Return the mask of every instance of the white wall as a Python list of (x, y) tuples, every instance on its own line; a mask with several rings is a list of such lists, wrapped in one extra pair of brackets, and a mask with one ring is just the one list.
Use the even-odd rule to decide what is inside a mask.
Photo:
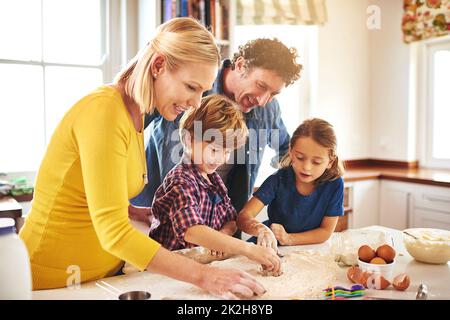
[(316, 85), (317, 102), (312, 107), (312, 116), (322, 117), (334, 125), (338, 139), (338, 151), (341, 158), (348, 159), (354, 159), (367, 158), (370, 154), (371, 123), (370, 118), (370, 72), (369, 31), (366, 27), (368, 0), (327, 0), (328, 22), (323, 26), (319, 28), (318, 43), (318, 77)]
[(410, 45), (405, 44), (402, 39), (401, 22), (403, 10), (403, 0), (370, 0), (371, 3), (381, 8), (381, 29), (370, 32), (370, 89), (371, 97), (370, 101), (371, 111), (370, 117), (371, 135), (371, 143), (370, 157), (389, 160), (409, 161), (416, 160), (416, 123), (415, 118), (416, 110), (414, 92), (409, 93), (409, 85), (415, 76), (414, 64), (410, 63), (414, 57), (410, 58)]

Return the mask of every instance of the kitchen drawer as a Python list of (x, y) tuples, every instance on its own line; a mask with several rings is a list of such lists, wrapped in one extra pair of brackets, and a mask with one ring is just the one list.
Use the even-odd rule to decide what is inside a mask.
[(413, 217), (412, 226), (414, 227), (427, 228), (435, 228), (439, 229), (450, 230), (450, 212), (446, 212), (428, 209), (415, 208), (412, 213)]
[(450, 212), (450, 188), (431, 187), (423, 187), (419, 190), (415, 190), (414, 195), (414, 207), (420, 208), (437, 210), (446, 212)]

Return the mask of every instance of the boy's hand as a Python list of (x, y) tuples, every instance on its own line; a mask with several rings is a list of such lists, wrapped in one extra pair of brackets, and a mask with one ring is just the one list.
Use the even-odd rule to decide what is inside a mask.
[(264, 271), (265, 270), (270, 271), (272, 275), (276, 276), (281, 274), (281, 261), (275, 250), (270, 247), (265, 247), (253, 244), (254, 243), (248, 243), (248, 250), (246, 256), (250, 259), (261, 264)]
[(277, 239), (271, 229), (266, 226), (267, 225), (261, 224), (263, 227), (260, 228), (257, 239), (257, 244), (264, 247), (268, 247), (272, 248), (276, 252), (278, 251), (277, 246)]
[(140, 221), (145, 223), (149, 226), (151, 226), (153, 218), (151, 214), (151, 208), (149, 207), (137, 207), (130, 204), (128, 208), (128, 212), (129, 218), (136, 221)]
[(280, 224), (273, 223), (270, 228), (274, 235), (277, 241), (278, 240), (279, 241), (281, 245), (289, 245), (289, 234), (285, 231), (284, 227)]

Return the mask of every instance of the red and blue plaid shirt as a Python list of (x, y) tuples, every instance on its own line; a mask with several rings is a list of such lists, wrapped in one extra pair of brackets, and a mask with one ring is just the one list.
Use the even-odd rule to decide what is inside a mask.
[(152, 213), (160, 222), (160, 226), (154, 230), (150, 231), (149, 236), (160, 243), (167, 249), (172, 250), (194, 247), (196, 245), (186, 242), (184, 239), (185, 233), (189, 227), (196, 225), (204, 225), (212, 228), (216, 230), (220, 230), (226, 222), (237, 220), (237, 214), (227, 193), (227, 189), (220, 177), (216, 172), (208, 176), (210, 180), (210, 183), (201, 175), (196, 166), (191, 163), (181, 162), (170, 171), (165, 177), (163, 182), (156, 191), (154, 200), (152, 206)]

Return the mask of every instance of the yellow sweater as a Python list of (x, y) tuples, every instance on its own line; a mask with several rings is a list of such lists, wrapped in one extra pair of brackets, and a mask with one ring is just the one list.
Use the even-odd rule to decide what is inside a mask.
[(147, 173), (143, 141), (143, 133), (138, 133), (118, 91), (112, 87), (102, 86), (76, 103), (66, 114), (56, 129), (49, 144), (37, 176), (31, 210), (20, 233), (20, 237), (26, 244), (30, 257), (34, 289), (41, 289), (63, 287), (74, 283), (78, 278), (83, 282), (113, 275), (120, 269), (123, 260), (132, 264), (143, 271), (161, 245), (133, 228), (129, 223), (128, 214), (129, 199), (138, 194), (144, 185), (143, 174)]

